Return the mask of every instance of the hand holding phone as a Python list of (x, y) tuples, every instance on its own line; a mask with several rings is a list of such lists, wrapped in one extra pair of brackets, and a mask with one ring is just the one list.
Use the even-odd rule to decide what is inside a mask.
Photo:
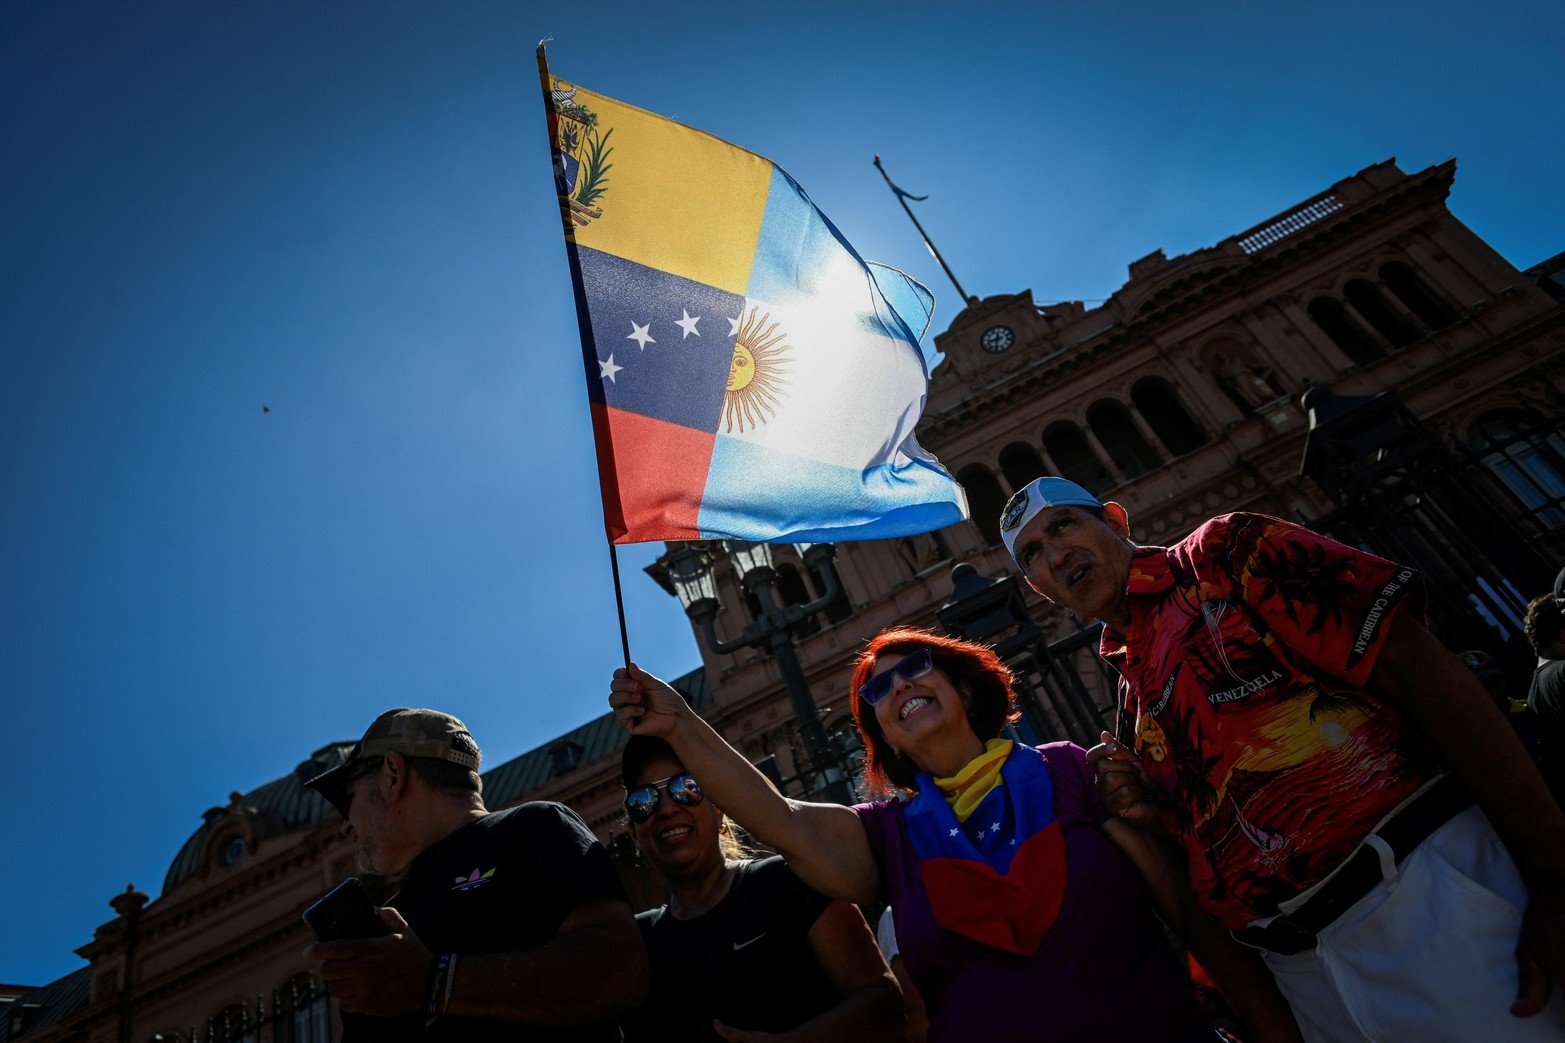
[(356, 877), (349, 877), (304, 911), (303, 920), (320, 942), (348, 939), (363, 939), (379, 937), (389, 934), (390, 930), (380, 918), (378, 909), (370, 899), (361, 881)]

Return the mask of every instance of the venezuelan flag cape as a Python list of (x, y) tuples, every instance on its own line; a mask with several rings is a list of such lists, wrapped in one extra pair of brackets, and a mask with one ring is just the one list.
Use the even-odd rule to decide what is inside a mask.
[(1000, 772), (1000, 780), (979, 803), (962, 823), (928, 774), (918, 775), (918, 794), (903, 813), (910, 845), (919, 862), (920, 874), (937, 924), (990, 947), (1025, 956), (1033, 955), (1057, 917), (1062, 904), (1067, 872), (1064, 838), (1054, 812), (1052, 776), (1042, 754), (1029, 746), (1014, 744)]
[(786, 173), (768, 160), (693, 129), (549, 76), (540, 50), (550, 140), (577, 306), (609, 539), (615, 543), (726, 537), (756, 542), (820, 542), (891, 537), (929, 531), (967, 517), (963, 490), (913, 436), (927, 391), (927, 363), (918, 346), (932, 313), (933, 296), (903, 273), (866, 263)]

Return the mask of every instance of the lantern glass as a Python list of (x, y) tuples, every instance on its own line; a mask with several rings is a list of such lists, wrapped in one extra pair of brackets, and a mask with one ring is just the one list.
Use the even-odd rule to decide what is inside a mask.
[(687, 609), (696, 602), (703, 599), (716, 599), (715, 578), (710, 555), (703, 549), (688, 544), (669, 556), (665, 567), (682, 606)]
[(742, 580), (757, 569), (770, 569), (772, 565), (772, 554), (770, 545), (763, 543), (751, 543), (744, 541), (730, 540), (725, 542), (725, 546), (741, 579)]

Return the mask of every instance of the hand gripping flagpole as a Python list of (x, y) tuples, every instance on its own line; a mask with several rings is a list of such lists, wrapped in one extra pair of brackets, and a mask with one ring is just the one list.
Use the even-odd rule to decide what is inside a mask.
[(891, 181), (881, 162), (880, 155), (876, 153), (873, 160), (874, 166), (879, 170), (919, 233), (930, 252), (941, 266), (963, 300), (969, 304), (977, 299), (967, 294), (938, 250), (909, 207), (907, 200), (924, 201), (928, 196), (915, 196), (901, 189)]
[[(575, 253), (570, 247), (572, 238), (571, 222), (563, 213), (568, 258), (578, 312), (584, 357), (584, 374), (590, 395), (594, 375), (587, 364), (586, 353), (592, 341), (588, 317), (582, 302), (582, 279)], [(628, 672), (631, 662), (616, 546), (606, 533), (623, 657)], [(547, 39), (539, 42), (536, 52), (546, 121), (546, 128), (551, 144), (554, 138), (551, 80), (547, 65), (546, 50)], [(603, 493), (601, 461), (604, 457), (600, 453), (600, 502), (607, 518), (607, 505)], [(605, 431), (600, 434), (595, 432), (595, 438), (611, 436)]]

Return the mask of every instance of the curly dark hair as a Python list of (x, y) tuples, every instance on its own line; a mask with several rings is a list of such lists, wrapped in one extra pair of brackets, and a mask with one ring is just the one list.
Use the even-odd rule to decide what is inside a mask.
[(883, 796), (913, 789), (920, 769), (908, 756), (896, 753), (884, 737), (873, 708), (866, 706), (857, 694), (870, 675), (877, 660), (883, 655), (912, 652), (926, 647), (931, 650), (934, 663), (963, 694), (969, 723), (981, 742), (999, 736), (1006, 725), (1020, 718), (1013, 686), (1013, 674), (989, 646), (954, 638), (912, 626), (887, 629), (872, 638), (858, 655), (850, 685), (852, 713), (866, 749), (864, 780), (870, 795)]
[(1536, 653), (1541, 656), (1544, 649), (1558, 641), (1565, 626), (1565, 607), (1549, 593), (1533, 599), (1527, 606), (1524, 629), (1527, 638)]

